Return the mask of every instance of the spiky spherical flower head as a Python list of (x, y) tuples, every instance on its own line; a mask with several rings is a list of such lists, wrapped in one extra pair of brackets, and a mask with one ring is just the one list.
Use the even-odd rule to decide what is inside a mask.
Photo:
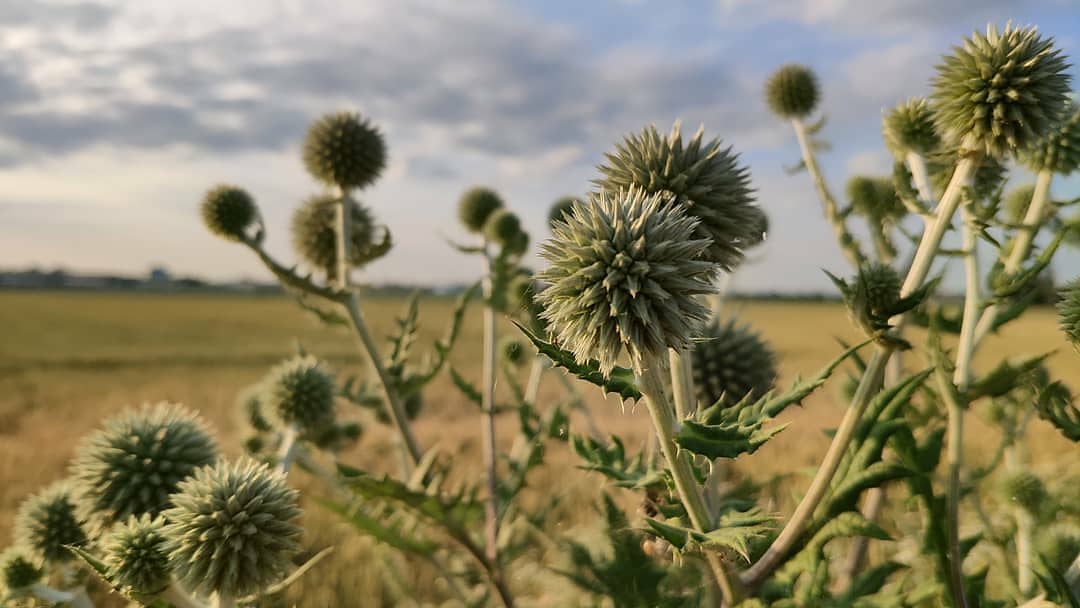
[(861, 268), (858, 280), (865, 285), (866, 303), (871, 314), (876, 316), (889, 315), (890, 310), (894, 308), (899, 300), (902, 281), (896, 270), (887, 264), (877, 263), (871, 263)]
[(1044, 484), (1036, 475), (1027, 471), (1019, 471), (1009, 475), (1002, 481), (1002, 490), (1006, 499), (1016, 504), (1030, 513), (1037, 513), (1040, 509), (1047, 496)]
[(285, 427), (294, 425), (301, 429), (316, 431), (333, 420), (333, 412), (335, 389), (333, 378), (323, 369), (320, 361), (312, 355), (298, 355), (275, 366), (261, 383), (263, 390), (261, 401), (266, 407), (266, 411), (272, 415)]
[(683, 146), (680, 125), (677, 121), (668, 137), (662, 136), (654, 126), (647, 127), (639, 134), (631, 134), (616, 146), (615, 152), (606, 154), (607, 164), (597, 167), (604, 177), (594, 182), (600, 187), (613, 193), (634, 188), (644, 189), (646, 194), (660, 194), (699, 221), (693, 238), (712, 240), (704, 258), (730, 271), (740, 262), (747, 247), (760, 241), (760, 211), (755, 205), (748, 170), (739, 164), (738, 157), (730, 147), (723, 148), (718, 138), (703, 144), (703, 127)]
[(701, 407), (708, 407), (721, 401), (726, 405), (733, 405), (748, 396), (752, 399), (757, 399), (773, 388), (777, 378), (775, 354), (769, 345), (747, 325), (739, 325), (733, 318), (723, 322), (715, 321), (709, 324), (695, 342), (691, 353), (693, 365), (694, 384)]
[(300, 551), (299, 538), (302, 530), (296, 522), (302, 513), (298, 505), (298, 493), (287, 485), (285, 475), (272, 470), (265, 465), (245, 458), (233, 463), (222, 462), (212, 467), (205, 467), (180, 484), (178, 493), (173, 496), (173, 506), (163, 514), (167, 522), (163, 530), (170, 569), (188, 588), (200, 593), (242, 597), (261, 590), (281, 580), (292, 567), (292, 558)]
[(1005, 217), (1009, 222), (1016, 224), (1023, 222), (1032, 199), (1034, 195), (1034, 184), (1026, 184), (1017, 187), (1008, 192), (1002, 201), (1002, 205)]
[(140, 595), (156, 595), (171, 584), (171, 575), (168, 554), (165, 547), (165, 537), (163, 533), (165, 522), (161, 517), (152, 518), (148, 514), (140, 517), (131, 517), (125, 522), (114, 527), (103, 540), (104, 562), (108, 569), (108, 574), (114, 583), (132, 593)]
[(178, 404), (160, 403), (122, 413), (105, 421), (103, 428), (89, 435), (78, 447), (71, 469), (72, 479), (76, 486), (80, 516), (87, 520), (92, 537), (111, 524), (144, 514), (156, 515), (169, 506), (169, 497), (176, 489), (179, 482), (201, 467), (214, 462), (218, 456), (217, 446), (202, 419), (191, 411)]
[(572, 196), (562, 196), (554, 202), (549, 210), (548, 219), (549, 226), (553, 226), (557, 222), (563, 220), (564, 216), (568, 214), (576, 201), (582, 200), (578, 197)]
[(520, 220), (517, 215), (507, 209), (498, 209), (490, 214), (484, 226), (484, 235), (490, 241), (505, 247), (513, 242), (522, 231)]
[(520, 365), (525, 362), (527, 353), (525, 346), (522, 341), (509, 336), (503, 338), (501, 346), (501, 352), (505, 361), (513, 365)]
[(807, 67), (799, 64), (789, 64), (781, 67), (772, 74), (766, 82), (765, 93), (767, 102), (771, 110), (782, 118), (788, 119), (805, 117), (814, 111), (820, 99), (820, 87), (815, 73)]
[(222, 184), (213, 188), (206, 193), (200, 207), (202, 218), (209, 231), (216, 235), (229, 240), (243, 240), (246, 232), (256, 220), (258, 213), (254, 199), (243, 189), (232, 185)]
[(624, 347), (635, 365), (666, 356), (668, 347), (685, 348), (709, 313), (696, 296), (714, 292), (713, 283), (719, 266), (702, 258), (710, 243), (696, 234), (697, 220), (685, 212), (682, 205), (672, 205), (659, 194), (647, 195), (641, 188), (624, 191), (591, 193), (588, 203), (576, 203), (564, 221), (555, 225), (552, 238), (541, 247), (541, 254), (551, 265), (536, 277), (550, 285), (535, 296), (543, 307), (542, 314), (559, 344), (572, 352), (579, 363), (597, 359), (604, 374), (610, 373)]
[[(311, 266), (332, 275), (336, 272), (337, 250), (337, 198), (329, 195), (316, 195), (309, 198), (294, 211), (291, 222), (292, 244), (299, 256)], [(384, 243), (377, 242), (375, 222), (369, 210), (355, 200), (349, 199), (350, 242), (348, 256), (352, 268), (359, 268), (386, 252), (380, 248)]]
[(238, 395), (237, 402), (237, 407), (244, 421), (252, 427), (255, 431), (262, 432), (268, 432), (273, 430), (273, 426), (263, 411), (262, 397), (264, 392), (261, 386), (254, 385), (247, 388)]
[(19, 509), (15, 521), (15, 542), (25, 546), (46, 562), (55, 563), (67, 562), (74, 557), (66, 546), (83, 546), (87, 541), (82, 519), (77, 515), (75, 498), (73, 486), (64, 480), (52, 484), (24, 500)]
[(941, 142), (935, 127), (933, 114), (929, 102), (923, 98), (910, 98), (894, 107), (883, 116), (882, 131), (885, 144), (896, 157), (902, 159), (909, 153), (913, 153), (925, 156), (937, 149)]
[(1080, 350), (1080, 278), (1065, 286), (1059, 293), (1058, 312), (1060, 325), (1067, 338), (1079, 352)]
[(40, 563), (34, 556), (30, 550), (24, 547), (15, 545), (0, 552), (0, 576), (4, 587), (9, 591), (17, 591), (25, 589), (41, 581), (44, 575), (44, 571)]
[(497, 210), (502, 208), (504, 204), (502, 199), (497, 193), (490, 189), (482, 187), (474, 187), (463, 194), (458, 204), (458, 217), (467, 230), (474, 233), (482, 233), (486, 223), (491, 215)]
[(1045, 170), (1066, 176), (1080, 168), (1080, 104), (1070, 101), (1066, 110), (1064, 120), (1052, 128), (1049, 133), (1022, 154), (1025, 164), (1035, 172)]
[(1000, 33), (995, 25), (989, 25), (985, 35), (976, 32), (951, 54), (944, 57), (933, 83), (932, 104), (939, 132), (953, 145), (960, 145), (969, 136), (975, 150), (999, 158), (1031, 145), (1046, 135), (1063, 116), (1069, 91), (1068, 63), (1051, 39), (1040, 36), (1034, 27), (1018, 27), (1009, 23)]
[(344, 189), (363, 188), (374, 182), (386, 165), (387, 153), (382, 134), (366, 119), (355, 113), (341, 112), (325, 116), (314, 122), (309, 129), (304, 143), (302, 156), (305, 167), (312, 176), (324, 183)]

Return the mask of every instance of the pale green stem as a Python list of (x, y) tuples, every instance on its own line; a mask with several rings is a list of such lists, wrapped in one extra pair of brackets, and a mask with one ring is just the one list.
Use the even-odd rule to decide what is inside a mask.
[(296, 425), (289, 425), (282, 434), (278, 455), (278, 461), (277, 470), (287, 475), (297, 451), (299, 433)]
[(537, 354), (532, 363), (529, 377), (524, 395), (525, 402), (531, 405), (536, 406), (538, 394), (541, 383), (542, 377), (548, 366), (548, 359), (543, 355)]
[[(664, 385), (665, 381), (662, 365), (659, 361), (654, 361), (647, 366), (639, 363), (635, 366), (640, 388), (651, 416), (661, 450), (672, 476), (678, 494), (694, 529), (704, 533), (711, 531), (714, 525), (708, 511), (702, 490), (694, 475), (688, 453), (680, 451), (674, 441), (677, 424), (673, 409), (666, 396)], [(720, 556), (708, 550), (706, 556), (727, 605), (735, 605), (744, 597), (737, 578), (729, 575)]]
[(495, 311), (490, 303), (493, 291), (493, 268), (492, 259), (485, 243), (485, 274), (482, 287), (486, 304), (483, 311), (483, 331), (482, 428), (482, 446), (488, 496), (485, 505), (485, 549), (487, 558), (494, 568), (498, 569), (498, 509), (497, 462), (495, 428), (496, 331), (497, 331)]
[(76, 596), (72, 593), (59, 590), (43, 583), (35, 583), (30, 588), (31, 594), (35, 597), (51, 604), (71, 602)]
[(693, 382), (692, 360), (688, 349), (669, 349), (669, 364), (675, 413), (678, 420), (686, 419), (696, 411), (697, 407)]
[[(1013, 505), (1013, 512), (1017, 525), (1015, 540), (1017, 555), (1017, 582), (1019, 590), (1024, 597), (1029, 598), (1036, 591), (1033, 564), (1033, 538), (1035, 521), (1029, 512), (1020, 505)], [(1014, 473), (1022, 471), (1025, 467), (1025, 460), (1023, 451), (1024, 433), (1026, 425), (1026, 421), (1019, 425), (1013, 445), (1006, 449), (1005, 456), (1005, 466), (1007, 471)]]
[(913, 179), (914, 185), (924, 207), (930, 210), (934, 205), (934, 198), (930, 184), (929, 175), (924, 157), (916, 152), (909, 151), (905, 158)]

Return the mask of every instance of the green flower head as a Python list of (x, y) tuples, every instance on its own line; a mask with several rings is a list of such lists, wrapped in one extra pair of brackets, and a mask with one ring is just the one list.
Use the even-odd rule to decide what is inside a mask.
[(0, 575), (3, 588), (16, 592), (23, 590), (41, 581), (44, 575), (44, 571), (40, 563), (27, 548), (16, 545), (8, 548), (0, 552)]
[(896, 157), (902, 159), (909, 153), (913, 153), (925, 156), (936, 150), (940, 144), (940, 139), (937, 133), (931, 108), (929, 102), (922, 98), (911, 98), (889, 110), (883, 117), (882, 130), (885, 144)]
[(492, 190), (484, 187), (474, 187), (466, 192), (458, 202), (458, 215), (461, 222), (470, 232), (479, 233), (483, 231), (486, 223), (491, 215), (497, 210), (502, 208), (504, 204), (500, 196)]
[(666, 138), (653, 126), (646, 127), (641, 133), (628, 135), (613, 153), (606, 154), (607, 164), (597, 167), (604, 177), (594, 181), (600, 188), (612, 193), (640, 188), (647, 194), (663, 194), (667, 203), (682, 207), (686, 214), (698, 220), (693, 239), (710, 241), (704, 257), (728, 271), (738, 265), (746, 248), (760, 241), (760, 211), (755, 205), (748, 170), (738, 164), (738, 157), (730, 147), (724, 149), (718, 139), (703, 144), (704, 129), (700, 129), (684, 146), (678, 122)]
[(354, 113), (341, 112), (325, 116), (314, 122), (309, 129), (304, 144), (302, 156), (305, 167), (312, 176), (328, 185), (337, 186), (345, 190), (366, 187), (375, 181), (386, 166), (387, 153), (382, 134), (365, 119)]
[(602, 371), (609, 374), (624, 348), (636, 365), (665, 355), (668, 347), (685, 348), (708, 314), (708, 310), (695, 296), (714, 292), (713, 282), (719, 266), (702, 258), (710, 244), (695, 231), (699, 221), (685, 212), (683, 206), (670, 204), (659, 194), (648, 195), (641, 189), (616, 192), (603, 191), (589, 195), (589, 203), (577, 203), (564, 221), (555, 225), (553, 237), (541, 247), (541, 254), (551, 265), (537, 276), (550, 285), (535, 296), (545, 310), (541, 313), (561, 346), (571, 351), (578, 361), (598, 360)]
[[(338, 198), (327, 195), (314, 195), (294, 211), (291, 224), (292, 244), (299, 256), (312, 267), (327, 272), (328, 276), (333, 276), (336, 271), (337, 255), (336, 210)], [(350, 240), (348, 256), (351, 267), (360, 268), (385, 254), (389, 246), (389, 238), (377, 239), (377, 230), (373, 217), (367, 208), (350, 198), (349, 205)]]
[(1036, 172), (1044, 170), (1063, 175), (1068, 175), (1080, 168), (1080, 104), (1070, 101), (1065, 112), (1065, 119), (1057, 125), (1044, 137), (1022, 153), (1021, 157), (1027, 166)]
[(700, 404), (705, 408), (722, 401), (726, 405), (732, 405), (747, 397), (754, 399), (760, 398), (774, 387), (777, 378), (776, 357), (770, 346), (747, 325), (739, 325), (734, 318), (724, 322), (714, 321), (707, 326), (699, 339), (695, 341), (691, 353), (693, 365), (694, 384)]
[(803, 65), (789, 64), (781, 67), (771, 75), (766, 83), (765, 90), (766, 100), (771, 110), (779, 116), (786, 119), (806, 117), (814, 111), (820, 99), (820, 89), (817, 78), (813, 71)]
[(1067, 338), (1080, 353), (1080, 278), (1065, 286), (1059, 293), (1058, 313), (1060, 325)]
[(1035, 475), (1027, 471), (1019, 471), (1008, 476), (1003, 480), (1002, 487), (1006, 499), (1015, 503), (1030, 513), (1038, 513), (1047, 496), (1046, 490), (1042, 481)]
[(333, 379), (330, 374), (324, 371), (319, 360), (309, 355), (298, 355), (280, 364), (272, 369), (261, 383), (262, 391), (261, 403), (265, 405), (266, 411), (275, 417), (283, 427), (294, 425), (303, 430), (317, 431), (333, 421), (334, 398), (336, 391)]
[(1069, 87), (1068, 62), (1050, 38), (1042, 38), (1034, 27), (1016, 27), (1009, 23), (1001, 33), (993, 24), (988, 27), (985, 35), (976, 32), (942, 60), (933, 83), (932, 103), (939, 131), (951, 145), (959, 145), (969, 136), (976, 150), (996, 158), (1000, 158), (1033, 144), (1048, 134), (1064, 115)]
[(496, 209), (488, 218), (484, 226), (484, 234), (488, 240), (505, 248), (513, 244), (522, 232), (521, 222), (517, 215), (506, 209)]
[(884, 219), (897, 219), (903, 217), (907, 212), (898, 195), (892, 179), (862, 176), (857, 175), (850, 178), (846, 186), (846, 193), (854, 209), (861, 214), (871, 218)]
[(570, 196), (562, 196), (554, 202), (549, 210), (548, 219), (549, 226), (554, 226), (555, 223), (562, 220), (571, 210), (575, 202), (580, 201), (580, 197)]
[(165, 523), (162, 517), (152, 518), (145, 514), (140, 517), (131, 517), (125, 522), (114, 527), (103, 541), (104, 559), (110, 578), (119, 586), (134, 594), (151, 596), (158, 594), (170, 585), (171, 579), (168, 555), (165, 547), (166, 541), (163, 531)]
[(162, 530), (170, 570), (189, 588), (208, 595), (214, 592), (233, 597), (242, 597), (259, 591), (281, 580), (292, 568), (292, 558), (300, 551), (299, 538), (302, 533), (297, 521), (302, 513), (298, 505), (298, 493), (287, 485), (285, 476), (247, 458), (234, 463), (219, 462), (216, 466), (202, 468), (180, 485), (172, 500), (174, 506), (163, 513), (167, 523)]
[(15, 521), (15, 542), (30, 549), (45, 562), (54, 563), (65, 563), (74, 557), (66, 546), (83, 546), (87, 541), (82, 519), (76, 514), (76, 502), (72, 485), (64, 480), (52, 484), (24, 500), (19, 509)]
[(522, 341), (510, 336), (502, 338), (500, 351), (502, 352), (503, 360), (512, 365), (520, 365), (525, 363), (527, 355), (526, 349)]
[(201, 204), (200, 210), (204, 223), (210, 232), (216, 235), (229, 240), (243, 240), (248, 229), (254, 224), (258, 216), (258, 212), (254, 199), (244, 190), (236, 186), (224, 184), (215, 187), (207, 192)]

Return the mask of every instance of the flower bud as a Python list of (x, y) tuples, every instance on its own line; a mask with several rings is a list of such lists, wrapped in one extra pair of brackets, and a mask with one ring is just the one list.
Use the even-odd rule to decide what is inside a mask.
[(782, 118), (789, 119), (806, 117), (814, 111), (820, 99), (820, 90), (817, 78), (813, 71), (803, 65), (789, 64), (783, 66), (771, 75), (766, 84), (765, 90), (767, 103), (772, 111)]
[(498, 209), (491, 214), (485, 223), (484, 228), (485, 237), (490, 241), (505, 247), (514, 241), (522, 231), (520, 220), (517, 215), (506, 209)]
[(105, 563), (110, 577), (115, 584), (135, 594), (150, 596), (160, 593), (170, 585), (171, 577), (163, 532), (164, 522), (163, 518), (151, 518), (148, 514), (137, 518), (132, 516), (125, 522), (116, 526), (106, 537), (103, 542)]
[(283, 428), (294, 425), (303, 430), (316, 431), (333, 421), (334, 398), (336, 391), (332, 377), (322, 369), (320, 361), (311, 355), (299, 355), (285, 361), (272, 369), (261, 383), (262, 391), (261, 403), (267, 407), (266, 411), (275, 417)]
[(365, 119), (354, 113), (341, 112), (325, 116), (314, 122), (309, 129), (304, 144), (302, 156), (305, 167), (312, 176), (328, 185), (337, 186), (345, 190), (366, 187), (375, 181), (385, 167), (387, 153), (382, 134)]
[(1022, 158), (1029, 168), (1036, 172), (1044, 170), (1063, 175), (1068, 175), (1080, 168), (1080, 104), (1070, 101), (1066, 110), (1064, 119), (1045, 136), (1022, 154)]
[(27, 548), (15, 545), (0, 552), (0, 576), (4, 587), (11, 592), (17, 592), (25, 589), (41, 581), (44, 575), (43, 568)]
[(520, 365), (525, 362), (527, 354), (524, 344), (519, 339), (508, 336), (503, 338), (501, 345), (501, 351), (505, 362), (514, 365)]
[(206, 193), (200, 208), (204, 223), (210, 232), (225, 239), (234, 240), (242, 240), (247, 231), (256, 220), (258, 213), (254, 199), (244, 190), (235, 186), (223, 184), (217, 186)]
[(933, 113), (927, 100), (922, 98), (911, 98), (897, 105), (884, 116), (882, 125), (883, 137), (886, 145), (897, 158), (903, 159), (909, 152), (926, 157), (940, 146), (940, 139), (937, 133), (933, 118)]
[(489, 217), (497, 210), (502, 208), (504, 204), (500, 196), (491, 189), (480, 187), (476, 187), (469, 190), (463, 195), (458, 204), (458, 214), (460, 220), (469, 232), (478, 233), (482, 232)]
[[(301, 258), (314, 268), (326, 271), (330, 277), (336, 272), (337, 254), (337, 197), (325, 195), (317, 195), (309, 198), (293, 213), (291, 226), (293, 246)], [(349, 199), (350, 241), (348, 255), (351, 266), (357, 269), (385, 254), (387, 241), (376, 241), (376, 228), (373, 217), (368, 209), (353, 199)]]
[(1030, 513), (1038, 513), (1046, 497), (1046, 492), (1043, 482), (1035, 475), (1027, 471), (1020, 471), (1007, 476), (1002, 483), (1002, 488), (1006, 498)]
[(83, 546), (87, 541), (82, 519), (76, 514), (76, 503), (72, 486), (67, 481), (59, 481), (52, 484), (24, 500), (19, 509), (15, 521), (15, 535), (16, 543), (25, 546), (46, 562), (53, 563), (67, 562), (74, 557), (66, 546)]
[(722, 401), (724, 405), (733, 405), (748, 396), (753, 400), (761, 397), (773, 388), (777, 378), (775, 354), (768, 344), (747, 325), (738, 325), (733, 318), (723, 322), (715, 321), (709, 324), (695, 342), (691, 353), (693, 365), (694, 384), (701, 407), (707, 407)]

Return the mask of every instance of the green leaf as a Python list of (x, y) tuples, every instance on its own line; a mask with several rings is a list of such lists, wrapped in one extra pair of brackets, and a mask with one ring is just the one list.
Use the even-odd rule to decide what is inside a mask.
[(970, 400), (974, 400), (983, 397), (1000, 397), (1010, 392), (1015, 388), (1022, 377), (1037, 369), (1052, 352), (1012, 361), (1003, 361), (995, 368), (971, 384), (967, 394)]
[(599, 472), (615, 482), (616, 486), (624, 488), (663, 488), (666, 484), (663, 472), (649, 467), (646, 463), (644, 453), (640, 452), (635, 456), (628, 459), (623, 445), (620, 439), (614, 435), (609, 438), (609, 445), (603, 444), (591, 438), (574, 435), (572, 439), (572, 445), (575, 451), (587, 464), (579, 466), (583, 470)]
[(333, 552), (335, 547), (331, 546), (323, 549), (299, 566), (287, 577), (283, 580), (263, 590), (258, 594), (239, 600), (243, 603), (247, 603), (254, 602), (260, 598), (278, 594), (300, 579), (305, 574), (326, 557)]
[(889, 534), (877, 524), (868, 520), (862, 515), (855, 511), (848, 511), (837, 515), (820, 528), (810, 539), (801, 551), (790, 559), (777, 573), (778, 580), (795, 581), (801, 573), (808, 570), (814, 562), (824, 558), (824, 549), (827, 544), (838, 538), (860, 536), (882, 540), (891, 540)]
[(769, 418), (762, 417), (747, 424), (738, 422), (728, 424), (706, 425), (687, 419), (680, 427), (674, 438), (677, 445), (693, 453), (714, 460), (720, 458), (735, 458), (740, 455), (753, 453), (762, 445), (784, 429), (788, 425), (781, 425), (765, 429), (761, 427)]
[(617, 395), (623, 400), (638, 401), (642, 396), (640, 391), (635, 384), (635, 377), (632, 370), (616, 366), (609, 375), (605, 376), (600, 370), (599, 362), (591, 361), (585, 364), (578, 363), (572, 354), (540, 338), (517, 321), (513, 321), (520, 331), (533, 342), (540, 354), (547, 356), (554, 364), (567, 370), (579, 378), (602, 388), (605, 392)]
[(714, 529), (704, 533), (688, 528), (650, 518), (646, 520), (653, 533), (667, 541), (680, 552), (690, 552), (705, 549), (726, 549), (736, 553), (749, 563), (750, 559), (750, 541), (767, 534), (776, 527), (774, 518), (755, 508), (744, 512), (733, 511), (721, 516)]
[(359, 531), (402, 552), (423, 555), (429, 554), (438, 548), (438, 544), (427, 539), (411, 536), (403, 529), (406, 522), (399, 519), (393, 520), (385, 524), (377, 517), (367, 513), (362, 505), (352, 505), (324, 498), (316, 497), (315, 501), (323, 507), (336, 514)]
[(888, 462), (877, 462), (849, 476), (836, 488), (830, 501), (829, 518), (846, 509), (854, 508), (859, 497), (863, 492), (872, 488), (879, 487), (887, 482), (905, 478), (912, 474), (911, 470), (902, 465)]
[(466, 397), (470, 401), (476, 405), (482, 407), (483, 398), (480, 390), (463, 377), (451, 366), (449, 370), (453, 383)]
[(866, 570), (853, 579), (850, 584), (837, 599), (841, 605), (850, 605), (858, 598), (874, 594), (881, 590), (891, 576), (897, 572), (906, 568), (904, 564), (888, 561)]

